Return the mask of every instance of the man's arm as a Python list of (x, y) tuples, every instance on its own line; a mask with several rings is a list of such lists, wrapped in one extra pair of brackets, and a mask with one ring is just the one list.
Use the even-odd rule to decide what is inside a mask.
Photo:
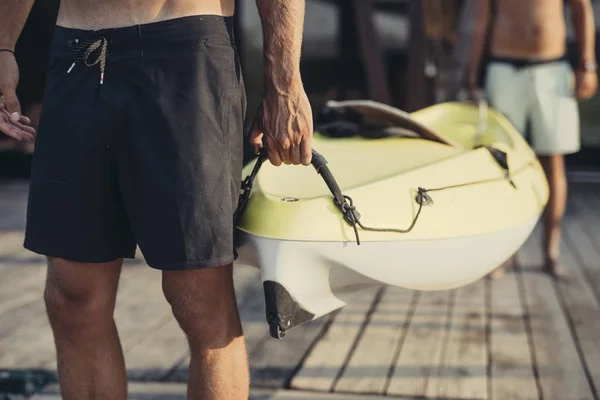
[(24, 26), (26, 20), (31, 10), (34, 0), (0, 0), (0, 49), (9, 51), (0, 51), (0, 93), (2, 97), (0, 104), (0, 131), (18, 140), (33, 140), (33, 129), (25, 125), (29, 123), (27, 118), (21, 116), (21, 110), (16, 94), (19, 77), (18, 67), (13, 54), (17, 40)]
[(300, 72), (300, 60), (305, 8), (305, 0), (255, 0), (263, 26), (264, 75), (265, 94), (250, 141), (257, 147), (261, 147), (263, 136), (269, 155), (269, 159), (274, 165), (287, 164), (309, 164), (311, 159), (312, 113), (309, 102), (303, 87)]
[(596, 58), (595, 53), (595, 27), (592, 6), (590, 0), (571, 0), (572, 21), (574, 26), (579, 49), (579, 56), (578, 65), (576, 73), (576, 90), (578, 98), (583, 99), (587, 99), (595, 94), (597, 87)]
[(267, 92), (272, 91), (281, 95), (288, 95), (292, 89), (301, 84), (300, 71), (300, 59), (305, 9), (305, 0), (257, 0), (257, 5), (263, 28), (264, 48), (264, 70), (265, 88)]
[(582, 63), (586, 61), (595, 61), (595, 29), (592, 5), (591, 4), (590, 0), (571, 0), (572, 20), (575, 30), (576, 36), (579, 46), (579, 62)]
[(0, 0), (0, 49), (8, 49), (14, 51), (15, 45), (21, 33), (34, 2), (34, 0)]

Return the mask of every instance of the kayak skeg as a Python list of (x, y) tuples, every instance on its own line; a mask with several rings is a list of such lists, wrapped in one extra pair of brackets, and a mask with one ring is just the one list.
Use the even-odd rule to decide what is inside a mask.
[(270, 164), (263, 153), (243, 170), (244, 181), (236, 218), (237, 262), (260, 268), (265, 297), (266, 317), (272, 337), (280, 339), (293, 327), (323, 316), (342, 307), (361, 291), (385, 285), (425, 291), (453, 289), (469, 284), (485, 276), (515, 254), (532, 232), (548, 200), (547, 180), (534, 153), (525, 140), (503, 115), (493, 109), (468, 103), (451, 102), (434, 105), (409, 114), (386, 105), (366, 100), (327, 102), (319, 116), (313, 138), (313, 167)]

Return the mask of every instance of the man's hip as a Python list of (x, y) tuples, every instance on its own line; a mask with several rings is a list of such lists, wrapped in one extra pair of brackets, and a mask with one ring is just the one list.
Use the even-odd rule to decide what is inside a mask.
[(520, 132), (529, 139), (532, 147), (539, 155), (566, 154), (577, 152), (580, 148), (579, 117), (577, 102), (574, 96), (574, 74), (568, 62), (562, 59), (546, 62), (526, 62), (520, 63), (516, 60), (492, 60), (488, 66), (486, 77), (486, 94), (491, 106), (504, 113)]

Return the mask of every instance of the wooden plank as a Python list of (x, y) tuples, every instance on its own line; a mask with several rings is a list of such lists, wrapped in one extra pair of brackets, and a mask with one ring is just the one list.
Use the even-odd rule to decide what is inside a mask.
[[(4, 320), (2, 315), (7, 315), (16, 308), (39, 299), (43, 292), (46, 274), (46, 263), (45, 258), (37, 256), (32, 256), (31, 253), (23, 249), (12, 254), (0, 257), (0, 273), (2, 277), (0, 281), (0, 320)], [(0, 338), (5, 330), (9, 328), (6, 324), (0, 327)]]
[[(3, 260), (6, 256), (19, 251), (23, 249), (24, 235), (24, 231), (17, 227), (8, 227), (2, 231), (0, 228), (0, 260)], [(12, 224), (14, 225), (16, 223), (3, 220), (7, 225)], [(1, 214), (4, 220), (6, 214)], [(19, 219), (12, 217), (16, 220)]]
[[(128, 400), (185, 400), (187, 397), (187, 385), (183, 383), (146, 383), (130, 382), (128, 386)], [(346, 394), (341, 395), (337, 394), (316, 393), (312, 392), (293, 390), (252, 389), (249, 400), (380, 400), (381, 396), (350, 395)], [(58, 385), (54, 384), (45, 388), (42, 393), (33, 396), (30, 400), (61, 400), (60, 391)]]
[(294, 377), (290, 383), (290, 388), (325, 391), (332, 391), (335, 380), (346, 361), (363, 328), (370, 311), (379, 297), (377, 295), (381, 291), (370, 291), (341, 309), (326, 332), (311, 351), (304, 361), (300, 370)]
[(576, 255), (575, 244), (581, 238), (574, 235), (578, 232), (571, 229), (573, 221), (582, 218), (577, 213), (571, 218), (566, 218), (564, 225), (565, 230), (561, 247), (562, 262), (568, 274), (569, 279), (567, 282), (561, 281), (558, 286), (566, 315), (572, 330), (575, 334), (580, 355), (583, 359), (586, 374), (589, 381), (593, 382), (591, 389), (600, 387), (600, 338), (600, 305), (596, 292), (585, 275), (583, 266), (579, 262), (580, 258)]
[(384, 394), (386, 388), (391, 367), (395, 363), (398, 349), (405, 335), (418, 296), (416, 292), (395, 287), (387, 287), (384, 292), (371, 317), (368, 324), (340, 378), (334, 386), (334, 392)]
[(374, 14), (373, 0), (350, 0), (354, 13), (354, 23), (357, 30), (362, 59), (366, 76), (368, 95), (371, 100), (377, 101), (382, 103), (391, 104), (391, 97), (385, 64), (383, 51), (377, 33), (374, 21), (375, 13)]
[(600, 238), (600, 221), (597, 217), (597, 212), (592, 211), (594, 206), (598, 209), (600, 205), (596, 205), (594, 200), (590, 194), (582, 191), (580, 187), (572, 191), (569, 200), (569, 208), (571, 208), (573, 213), (573, 218), (568, 219), (565, 236), (570, 241), (575, 252), (575, 256), (583, 270), (586, 279), (590, 282), (592, 289), (596, 293), (596, 298), (600, 298), (600, 267), (597, 260), (600, 256), (600, 240), (595, 240), (595, 238)]
[(532, 351), (529, 345), (525, 320), (526, 316), (518, 289), (518, 283), (514, 273), (509, 273), (498, 279), (489, 281), (490, 291), (490, 339), (491, 385), (491, 399), (495, 400), (514, 399), (535, 399), (539, 398), (538, 390), (533, 368)]
[[(251, 381), (255, 387), (276, 389), (284, 387), (292, 378), (301, 361), (310, 349), (313, 344), (324, 331), (332, 315), (330, 314), (295, 327), (287, 333), (283, 340), (274, 339), (265, 334), (265, 339), (252, 355), (250, 359), (250, 369)], [(269, 327), (265, 325), (265, 331)]]
[(600, 207), (600, 196), (596, 193), (599, 185), (593, 185), (589, 186), (581, 184), (574, 185), (570, 185), (569, 202), (574, 204), (574, 206), (583, 217), (581, 221), (594, 246), (598, 249), (600, 249), (600, 229), (597, 228), (600, 223), (600, 217), (597, 211)]
[(482, 279), (469, 285), (457, 289), (453, 305), (451, 325), (447, 344), (443, 354), (439, 375), (433, 378), (427, 388), (427, 395), (438, 398), (488, 399), (487, 354), (485, 294), (484, 280)]
[(411, 322), (387, 390), (387, 395), (425, 397), (430, 380), (438, 373), (439, 366), (450, 325), (450, 314), (454, 291), (434, 291), (420, 293)]
[(405, 87), (403, 103), (403, 109), (408, 112), (412, 112), (420, 109), (426, 106), (429, 102), (430, 92), (425, 74), (427, 41), (424, 28), (422, 3), (419, 1), (411, 1), (408, 6), (409, 8), (410, 32), (407, 51), (408, 55), (408, 61), (407, 70), (405, 76)]
[[(21, 315), (15, 323), (10, 325), (10, 331), (8, 337), (0, 343), (0, 365), (16, 368), (32, 367), (56, 369), (55, 351), (52, 333), (47, 320), (45, 305), (43, 301), (43, 290), (40, 290), (36, 300), (30, 304), (15, 310), (15, 314)], [(128, 308), (131, 302), (141, 304), (148, 303), (147, 295), (144, 290), (149, 287), (148, 276), (153, 277), (153, 275), (145, 274), (147, 267), (142, 265), (133, 265), (123, 269), (120, 283), (116, 316), (123, 313), (122, 308)], [(149, 327), (142, 324), (136, 328), (140, 334), (146, 332)], [(127, 319), (126, 311), (121, 319)], [(43, 280), (39, 283), (43, 288)], [(156, 296), (154, 292), (149, 295)]]
[(592, 399), (593, 395), (587, 380), (584, 368), (566, 318), (556, 293), (553, 281), (547, 276), (539, 271), (542, 260), (540, 233), (539, 227), (533, 233), (518, 253), (517, 258), (520, 271), (518, 275), (521, 287), (525, 295), (526, 310), (528, 314), (534, 352), (534, 363), (542, 396), (545, 400), (554, 399)]

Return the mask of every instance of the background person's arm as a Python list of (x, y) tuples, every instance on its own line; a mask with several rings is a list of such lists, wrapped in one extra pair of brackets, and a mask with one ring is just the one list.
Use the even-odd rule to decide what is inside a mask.
[(303, 87), (300, 71), (300, 63), (305, 7), (305, 0), (256, 0), (257, 5), (263, 28), (264, 76), (265, 93), (250, 138), (251, 143), (258, 149), (264, 142), (268, 151), (270, 162), (275, 165), (286, 164), (309, 164), (311, 160), (311, 143), (313, 124), (311, 107)]
[[(0, 131), (18, 140), (33, 140), (34, 130), (26, 125), (30, 121), (26, 118), (21, 116), (21, 109), (16, 94), (16, 90), (19, 79), (19, 70), (13, 53), (6, 51), (0, 51), (0, 93), (2, 97), (0, 104)], [(17, 40), (20, 35), (33, 4), (34, 0), (2, 0), (0, 4), (0, 49), (14, 51)]]
[(578, 64), (576, 72), (576, 89), (577, 97), (581, 99), (587, 99), (594, 95), (597, 89), (597, 78), (595, 48), (595, 36), (596, 32), (591, 1), (589, 0), (571, 0), (572, 21), (575, 29), (579, 50), (579, 55)]

